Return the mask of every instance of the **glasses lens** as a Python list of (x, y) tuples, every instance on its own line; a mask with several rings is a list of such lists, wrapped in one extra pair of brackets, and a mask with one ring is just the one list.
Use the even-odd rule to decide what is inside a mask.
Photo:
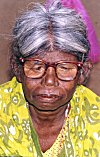
[(44, 75), (45, 69), (45, 64), (42, 62), (38, 60), (35, 60), (31, 61), (26, 61), (24, 64), (24, 71), (26, 76), (30, 78), (38, 78), (42, 77), (43, 73)]
[(58, 78), (62, 80), (70, 81), (74, 79), (76, 77), (78, 68), (77, 69), (77, 65), (70, 63), (59, 63), (57, 66), (57, 72), (56, 70)]

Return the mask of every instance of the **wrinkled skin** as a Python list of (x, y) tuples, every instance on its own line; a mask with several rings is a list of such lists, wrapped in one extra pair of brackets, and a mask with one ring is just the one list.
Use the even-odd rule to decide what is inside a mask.
[[(49, 67), (44, 77), (39, 79), (35, 79), (27, 78), (23, 73), (23, 76), (21, 76), (21, 80), (23, 87), (24, 93), (26, 98), (29, 103), (37, 108), (37, 109), (46, 111), (49, 110), (55, 110), (62, 106), (66, 103), (70, 101), (75, 90), (76, 86), (78, 82), (78, 75), (75, 80), (67, 82), (65, 81), (59, 80), (56, 76), (55, 70), (53, 67)], [(50, 52), (44, 55), (45, 56), (39, 56), (34, 58), (42, 59), (42, 60), (50, 62), (50, 63), (59, 61), (63, 60), (64, 61), (77, 61), (77, 58), (74, 56), (70, 54), (62, 52), (54, 51), (56, 52)]]

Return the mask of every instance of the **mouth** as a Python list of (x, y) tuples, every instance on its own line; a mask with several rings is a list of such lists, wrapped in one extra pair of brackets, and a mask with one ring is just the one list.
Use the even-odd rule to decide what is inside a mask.
[(39, 101), (47, 103), (50, 102), (48, 103), (52, 103), (61, 99), (61, 96), (56, 95), (52, 94), (42, 94), (38, 95), (33, 96)]

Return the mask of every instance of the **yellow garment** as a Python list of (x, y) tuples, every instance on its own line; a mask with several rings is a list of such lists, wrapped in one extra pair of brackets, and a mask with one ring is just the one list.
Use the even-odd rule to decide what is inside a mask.
[(39, 145), (38, 138), (34, 129), (31, 124), (31, 120), (29, 114), (27, 104), (25, 100), (21, 84), (17, 82), (15, 76), (12, 80), (0, 86), (0, 157), (10, 156), (17, 157), (15, 156), (21, 157), (19, 156), (26, 157), (48, 157), (49, 153), (53, 153), (51, 157), (100, 157), (100, 98), (91, 91), (85, 87), (83, 86), (77, 86), (77, 88), (75, 92), (71, 101), (71, 110), (69, 114), (69, 121), (64, 124), (68, 126), (63, 133), (64, 138), (62, 147), (58, 155), (56, 155), (53, 151), (61, 148), (57, 148), (59, 145), (59, 139), (62, 134), (62, 129), (57, 139), (51, 148), (44, 153), (42, 153)]

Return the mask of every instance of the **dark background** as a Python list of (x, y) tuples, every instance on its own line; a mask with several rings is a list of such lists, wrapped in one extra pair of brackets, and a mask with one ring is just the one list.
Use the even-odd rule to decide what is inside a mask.
[[(24, 11), (27, 7), (29, 3), (34, 2), (36, 2), (36, 0), (32, 1), (33, 0), (0, 0), (0, 84), (5, 82), (9, 80), (8, 71), (9, 73), (9, 46), (11, 39), (11, 35), (10, 37), (11, 31), (12, 29), (16, 19), (20, 13)], [(87, 10), (87, 11), (90, 16), (90, 17), (95, 29), (99, 42), (100, 44), (100, 0), (82, 0), (82, 1), (84, 5)], [(88, 87), (94, 91), (94, 92), (100, 96), (100, 63), (96, 64), (95, 64), (91, 74), (91, 76), (87, 84), (87, 88)], [(41, 2), (43, 2), (43, 0), (38, 0)]]

